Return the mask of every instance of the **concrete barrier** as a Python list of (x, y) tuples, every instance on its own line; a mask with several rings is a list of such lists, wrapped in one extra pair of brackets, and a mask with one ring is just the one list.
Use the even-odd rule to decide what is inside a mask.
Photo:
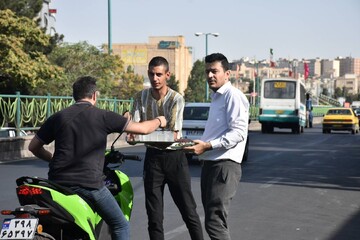
[[(252, 131), (256, 131), (261, 130), (261, 123), (260, 123), (257, 121), (251, 121), (250, 125), (249, 126), (249, 130)], [(313, 120), (313, 124), (321, 124), (322, 122), (323, 117), (314, 117)]]
[[(12, 161), (15, 160), (31, 158), (36, 158), (28, 149), (29, 144), (34, 135), (30, 135), (28, 136), (20, 137), (4, 138), (0, 138), (0, 162)], [(123, 134), (117, 141), (114, 146), (117, 148), (123, 147), (124, 145), (128, 145), (125, 140), (126, 134)], [(107, 148), (109, 149), (116, 138), (120, 134), (109, 134), (107, 141)], [(43, 147), (51, 152), (55, 151), (54, 150), (54, 142)]]

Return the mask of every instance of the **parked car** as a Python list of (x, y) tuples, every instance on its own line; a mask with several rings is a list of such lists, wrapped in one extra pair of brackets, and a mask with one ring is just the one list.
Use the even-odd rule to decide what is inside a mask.
[(185, 108), (184, 106), (183, 121), (182, 137), (194, 140), (195, 139), (200, 139), (200, 138), (203, 134), (205, 127), (206, 122), (208, 118), (210, 106), (210, 103), (186, 103)]
[(360, 108), (360, 101), (353, 101), (350, 107), (353, 109), (355, 109)]
[(28, 135), (24, 130), (20, 130), (18, 135), (16, 129), (17, 128), (11, 127), (4, 127), (0, 128), (0, 138), (16, 137), (21, 136), (26, 136)]
[(357, 116), (359, 120), (360, 123), (360, 108), (356, 108), (355, 110), (354, 108), (354, 112)]
[[(190, 140), (200, 139), (203, 134), (205, 127), (206, 122), (208, 118), (210, 107), (210, 103), (186, 103), (184, 109), (183, 118), (183, 122), (182, 137), (185, 138), (192, 139)], [(249, 135), (248, 135), (244, 154), (242, 162), (245, 162), (248, 157)], [(186, 153), (187, 157), (189, 161), (193, 160), (195, 154)]]
[(331, 131), (349, 131), (353, 134), (355, 134), (359, 132), (359, 120), (352, 108), (330, 108), (324, 116), (322, 124), (322, 129), (323, 133), (331, 133)]

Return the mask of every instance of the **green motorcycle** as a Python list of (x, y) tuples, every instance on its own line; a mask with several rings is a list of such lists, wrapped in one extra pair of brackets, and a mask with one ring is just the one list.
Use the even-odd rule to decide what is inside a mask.
[[(67, 240), (73, 240), (77, 239), (88, 240), (95, 240), (99, 239), (104, 240), (111, 239), (110, 231), (107, 225), (93, 208), (92, 204), (88, 202), (70, 189), (43, 178), (24, 176), (16, 179), (17, 187), (17, 195), (21, 206), (13, 210), (4, 210), (0, 212), (4, 215), (14, 215), (15, 217), (4, 220), (0, 234), (0, 240), (7, 239)], [(133, 189), (129, 177), (117, 168), (126, 160), (124, 159), (142, 161), (137, 155), (125, 155), (114, 149), (115, 139), (110, 151), (105, 152), (105, 161), (104, 168), (105, 184), (111, 192), (121, 208), (127, 220), (130, 220), (133, 203)]]

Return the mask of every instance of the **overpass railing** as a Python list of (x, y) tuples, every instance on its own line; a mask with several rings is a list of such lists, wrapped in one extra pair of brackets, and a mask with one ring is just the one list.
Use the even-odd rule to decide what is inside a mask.
[[(69, 96), (52, 96), (49, 94), (46, 96), (42, 96), (22, 95), (18, 92), (14, 95), (10, 95), (0, 94), (0, 127), (4, 127), (9, 126), (14, 127), (18, 130), (36, 130), (44, 123), (46, 119), (54, 113), (63, 109), (73, 104), (74, 102), (73, 98)], [(97, 102), (97, 107), (107, 110), (113, 111), (118, 113), (122, 113), (131, 109), (133, 100), (126, 100), (99, 98)]]
[[(46, 119), (54, 113), (63, 109), (73, 104), (74, 102), (73, 98), (69, 96), (52, 96), (49, 94), (46, 96), (42, 96), (22, 95), (18, 92), (14, 95), (10, 95), (0, 94), (0, 127), (9, 126), (17, 128), (17, 130), (37, 130), (44, 123)], [(107, 110), (116, 112), (121, 114), (126, 111), (130, 111), (133, 101), (132, 99), (128, 100), (124, 100), (104, 98), (99, 98), (97, 102), (97, 107)], [(330, 106), (314, 106), (314, 116), (322, 116)], [(258, 118), (259, 112), (259, 108), (251, 104), (250, 109), (250, 119), (256, 121)]]
[(321, 94), (319, 95), (319, 99), (322, 103), (323, 102), (324, 105), (332, 105), (337, 107), (341, 107), (342, 106), (340, 102), (337, 100), (327, 96), (323, 94)]

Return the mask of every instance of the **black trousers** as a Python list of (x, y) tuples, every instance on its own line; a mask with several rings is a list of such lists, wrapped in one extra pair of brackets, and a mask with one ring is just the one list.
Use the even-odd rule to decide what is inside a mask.
[(200, 219), (196, 211), (196, 204), (191, 189), (191, 182), (187, 160), (185, 155), (182, 151), (164, 150), (160, 150), (152, 148), (147, 148), (145, 157), (144, 168), (144, 183), (146, 207), (148, 218), (148, 231), (151, 240), (164, 240), (164, 234), (163, 224), (164, 214), (163, 215), (164, 208), (163, 196), (165, 184), (167, 184), (171, 195), (182, 216), (183, 219), (189, 231), (192, 240), (203, 240), (203, 234)]

